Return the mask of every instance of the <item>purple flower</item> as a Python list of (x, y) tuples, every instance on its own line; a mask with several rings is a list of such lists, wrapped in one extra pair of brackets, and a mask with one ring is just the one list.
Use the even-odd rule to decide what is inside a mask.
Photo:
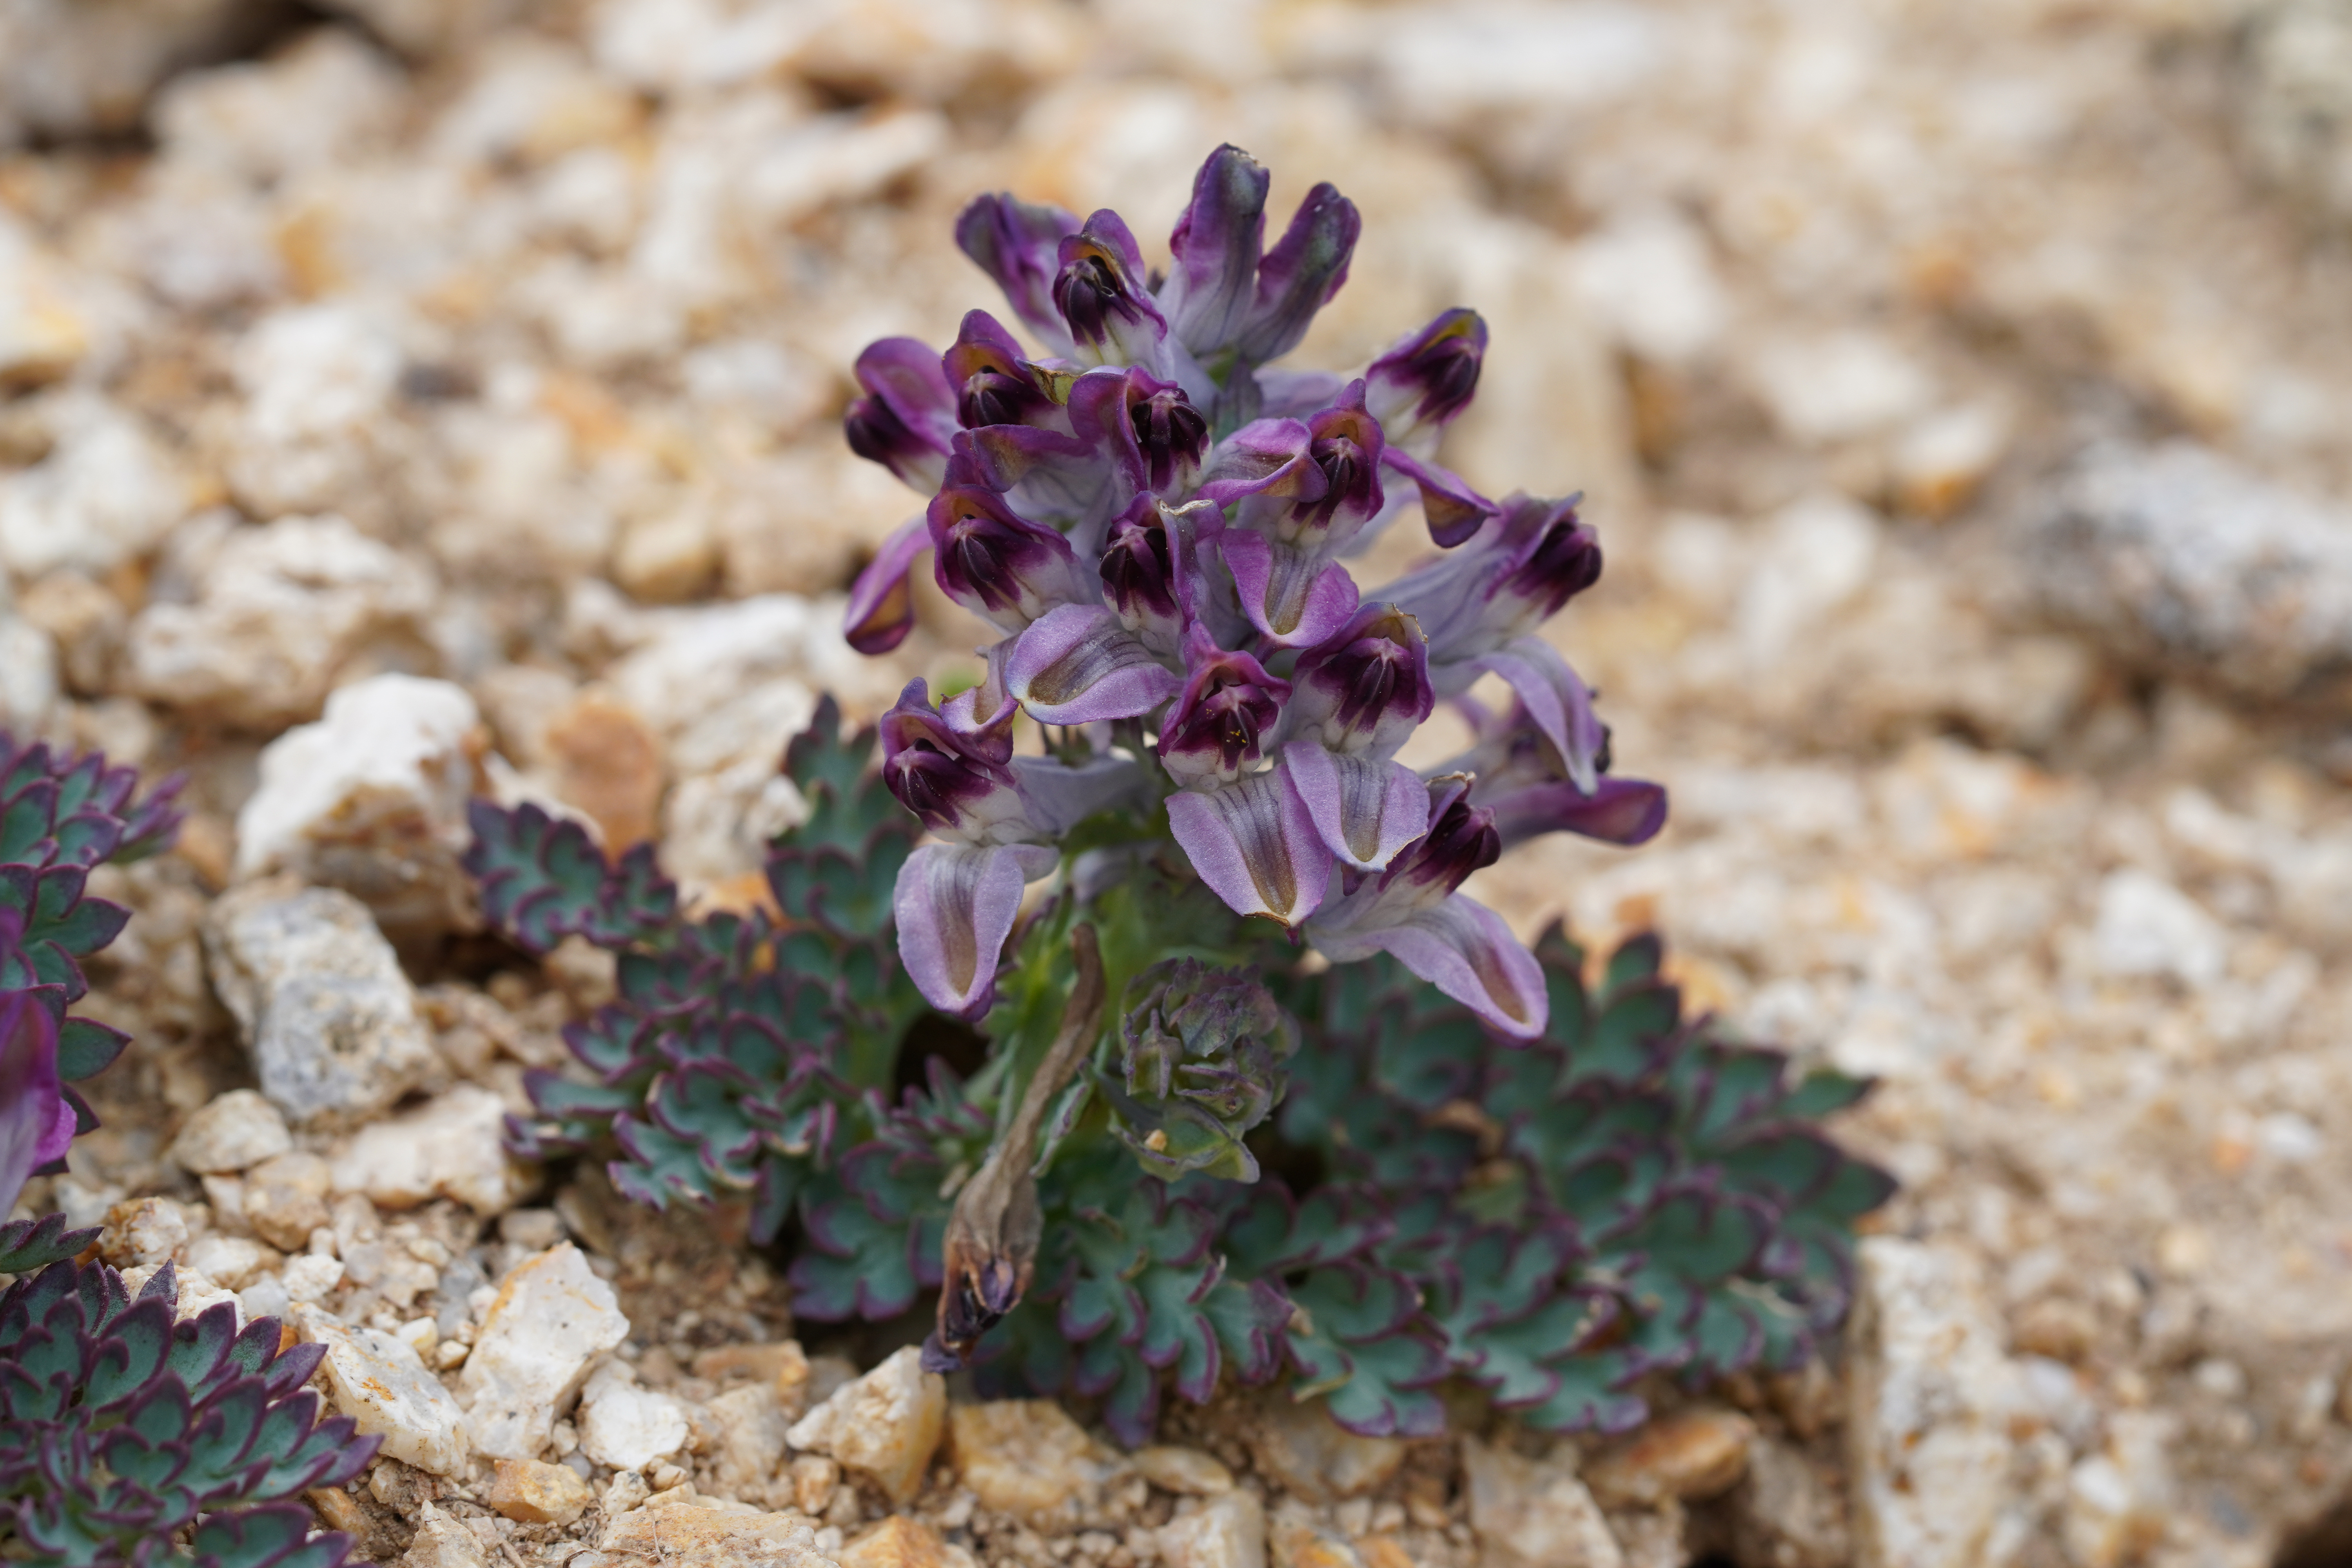
[(1054, 205), (1025, 203), (1002, 193), (975, 198), (958, 217), (954, 235), (959, 247), (1000, 285), (1018, 319), (1055, 354), (1067, 355), (1071, 349), (1066, 331), (1054, 300), (1054, 287), (1061, 264), (1059, 253), (1062, 238), (1079, 230), (1076, 216)]
[(1302, 656), (1294, 672), (1294, 694), (1285, 718), (1292, 741), (1283, 749), (1283, 766), (1326, 845), (1341, 865), (1357, 873), (1384, 868), (1397, 853), (1421, 837), (1428, 826), (1427, 789), (1412, 771), (1390, 759), (1433, 708), (1423, 640), (1412, 617), (1387, 605), (1360, 607), (1341, 632)]
[(1029, 820), (1012, 768), (1013, 709), (1009, 702), (993, 713), (978, 712), (979, 692), (969, 689), (932, 708), (926, 681), (918, 678), (905, 688), (898, 703), (879, 721), (883, 780), (894, 795), (933, 833), (975, 843), (1035, 841), (1045, 837)]
[[(64, 1156), (70, 1144), (78, 1120), (64, 1090), (58, 1062), (58, 1021), (37, 989), (0, 992), (0, 1216), (11, 1210), (29, 1176)], [(22, 930), (21, 918), (13, 911), (0, 910), (0, 952), (16, 953)]]
[(1294, 930), (1322, 904), (1334, 863), (1306, 805), (1282, 769), (1270, 769), (1204, 788), (1182, 790), (1167, 800), (1171, 830), (1202, 880), (1238, 914), (1270, 918)]
[(1185, 787), (1231, 782), (1261, 760), (1263, 743), (1272, 737), (1292, 688), (1289, 682), (1272, 677), (1252, 655), (1216, 648), (1204, 628), (1195, 624), (1183, 647), (1188, 673), (1178, 700), (1162, 722), (1158, 754), (1170, 775)]
[[(1499, 715), (1465, 699), (1460, 704), (1474, 718), (1478, 740), (1472, 749), (1431, 771), (1435, 774), (1465, 773), (1475, 775), (1470, 802), (1490, 809), (1503, 847), (1559, 830), (1628, 847), (1646, 842), (1663, 828), (1668, 810), (1664, 786), (1646, 781), (1601, 775), (1590, 790), (1574, 782), (1566, 761), (1517, 699)], [(1599, 765), (1605, 769), (1605, 731)]]
[(914, 621), (913, 598), (908, 580), (915, 560), (931, 545), (927, 519), (919, 515), (903, 523), (887, 538), (874, 559), (859, 574), (853, 585), (845, 616), (845, 637), (851, 647), (868, 656), (885, 653), (899, 646), (911, 628)]
[(1367, 405), (1394, 445), (1424, 458), (1433, 454), (1441, 430), (1469, 405), (1479, 380), (1489, 335), (1484, 320), (1473, 310), (1454, 309), (1444, 311), (1420, 331), (1403, 337), (1371, 363), (1366, 372)]
[(935, 575), (943, 592), (1004, 631), (1018, 632), (1060, 605), (1095, 597), (1068, 542), (1058, 531), (1016, 514), (1001, 493), (982, 481), (978, 464), (961, 454), (949, 467), (948, 481), (930, 503), (926, 518), (935, 554)]
[(1229, 144), (1213, 152), (1198, 173), (1191, 203), (1171, 234), (1171, 270), (1158, 297), (1175, 340), (1228, 391), (1255, 394), (1250, 371), (1294, 348), (1313, 317), (1344, 282), (1361, 224), (1356, 208), (1327, 183), (1310, 191), (1273, 253), (1264, 253), (1265, 209), (1271, 177), (1249, 154)]
[(1326, 905), (1305, 927), (1309, 942), (1333, 963), (1357, 962), (1383, 951), (1506, 1034), (1523, 1039), (1540, 1036), (1548, 1019), (1548, 999), (1540, 968), (1497, 914), (1456, 891), (1464, 880), (1498, 858), (1502, 845), (1490, 811), (1469, 803), (1470, 780), (1449, 774), (1428, 784), (1430, 828), (1423, 838), (1376, 876), (1364, 879), (1337, 901)]
[(944, 477), (956, 424), (956, 404), (938, 356), (924, 344), (911, 338), (890, 338), (871, 344), (858, 356), (855, 376), (866, 395), (853, 402), (845, 415), (845, 434), (854, 452), (887, 468), (909, 486), (922, 492), (936, 490)]
[(988, 312), (975, 309), (963, 318), (957, 341), (940, 359), (944, 378), (953, 394), (956, 418), (966, 428), (1002, 425), (1063, 424), (1048, 385), (1047, 374), (1026, 358), (1019, 342)]
[(1149, 290), (1140, 252), (1132, 234), (1116, 213), (1105, 208), (1089, 216), (1082, 231), (1064, 237), (1059, 247), (1059, 268), (1052, 287), (1052, 299), (1066, 322), (1078, 359), (1097, 364), (1140, 364), (1156, 371), (1167, 367), (1167, 321)]

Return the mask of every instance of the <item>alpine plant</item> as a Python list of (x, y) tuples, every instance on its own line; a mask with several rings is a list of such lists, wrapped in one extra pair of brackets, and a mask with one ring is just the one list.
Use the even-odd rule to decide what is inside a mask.
[[(1355, 207), (1327, 184), (1311, 190), (1272, 250), (1264, 247), (1268, 174), (1236, 147), (1212, 153), (1171, 237), (1171, 267), (1155, 284), (1128, 225), (1108, 209), (1086, 218), (1003, 195), (980, 197), (957, 220), (957, 242), (1003, 288), (1019, 331), (974, 310), (944, 355), (910, 338), (876, 342), (858, 358), (848, 442), (929, 497), (927, 508), (891, 535), (852, 591), (847, 638), (867, 653), (894, 648), (913, 623), (908, 576), (927, 551), (940, 589), (996, 628), (980, 684), (936, 704), (918, 679), (883, 722), (885, 779), (931, 835), (901, 868), (894, 899), (903, 962), (931, 1005), (965, 1019), (985, 1016), (1025, 886), (1057, 872), (1087, 878), (1068, 848), (1074, 828), (1108, 809), (1160, 817), (1196, 877), (1237, 914), (1265, 918), (1339, 963), (1386, 952), (1512, 1037), (1540, 1036), (1548, 1000), (1535, 962), (1496, 915), (1457, 891), (1466, 877), (1522, 839), (1560, 829), (1631, 846), (1659, 830), (1666, 802), (1658, 785), (1608, 776), (1608, 744), (1587, 687), (1538, 631), (1601, 571), (1601, 546), (1571, 498), (1486, 500), (1433, 460), (1439, 437), (1474, 396), (1488, 335), (1475, 311), (1449, 309), (1349, 374), (1276, 368), (1345, 279), (1360, 226)], [(1434, 708), (1491, 673), (1511, 691), (1507, 711), (1480, 715), (1478, 750), (1419, 773), (1395, 758)], [(1347, 561), (1415, 510), (1438, 552), (1427, 565), (1366, 592)], [(1059, 737), (1042, 755), (1018, 752), (1014, 726), (1024, 714)]]
[[(829, 699), (782, 760), (808, 815), (772, 843), (759, 906), (695, 914), (645, 845), (608, 858), (578, 822), (476, 802), (470, 860), (489, 922), (530, 953), (577, 937), (617, 954), (617, 996), (565, 1031), (574, 1065), (529, 1077), (535, 1112), (509, 1130), (529, 1157), (591, 1156), (637, 1202), (736, 1209), (755, 1243), (787, 1248), (799, 1317), (893, 1320), (938, 1292), (927, 1364), (971, 1367), (989, 1393), (1084, 1395), (1124, 1441), (1149, 1441), (1165, 1392), (1199, 1403), (1226, 1384), (1279, 1384), (1367, 1435), (1441, 1431), (1449, 1381), (1544, 1431), (1622, 1430), (1644, 1419), (1654, 1385), (1801, 1362), (1845, 1313), (1853, 1226), (1892, 1186), (1815, 1129), (1867, 1087), (1686, 1017), (1652, 937), (1596, 960), (1551, 930), (1530, 949), (1459, 887), (1508, 847), (1551, 830), (1638, 845), (1663, 825), (1664, 791), (1614, 775), (1589, 691), (1538, 630), (1601, 571), (1600, 547), (1571, 500), (1486, 500), (1434, 462), (1436, 438), (1474, 394), (1487, 334), (1473, 312), (1451, 310), (1350, 375), (1273, 368), (1343, 279), (1358, 227), (1352, 205), (1318, 186), (1272, 251), (1262, 249), (1265, 172), (1230, 146), (1210, 157), (1154, 284), (1124, 223), (990, 195), (959, 219), (958, 241), (1003, 288), (1021, 332), (975, 310), (946, 353), (890, 339), (861, 356), (848, 440), (930, 496), (852, 593), (850, 640), (878, 653), (908, 634), (915, 563), (998, 629), (977, 683), (937, 700), (917, 680), (871, 730), (850, 732)], [(1369, 594), (1349, 574), (1349, 554), (1417, 505), (1430, 563)], [(1469, 749), (1421, 773), (1396, 758), (1442, 700), (1468, 721)], [(960, 1079), (938, 1047), (976, 1029), (985, 1062)], [(1488, 674), (1507, 700), (1471, 700)]]

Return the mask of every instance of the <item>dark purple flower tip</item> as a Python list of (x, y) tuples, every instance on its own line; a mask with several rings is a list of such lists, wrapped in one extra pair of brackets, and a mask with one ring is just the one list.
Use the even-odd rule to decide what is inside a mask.
[(1082, 231), (1065, 237), (1058, 248), (1059, 265), (1051, 294), (1076, 346), (1094, 354), (1098, 363), (1114, 357), (1128, 363), (1152, 360), (1165, 334), (1166, 321), (1148, 291), (1140, 253), (1132, 234), (1115, 212), (1104, 208), (1090, 216)]
[(854, 453), (885, 467), (919, 491), (935, 489), (944, 471), (954, 426), (954, 400), (937, 356), (917, 339), (893, 338), (872, 342), (860, 355), (855, 366), (856, 378), (867, 395), (852, 402), (844, 417), (845, 434)]
[(1464, 308), (1445, 310), (1424, 328), (1401, 340), (1373, 362), (1367, 371), (1370, 405), (1394, 438), (1402, 441), (1423, 431), (1443, 426), (1459, 415), (1471, 402), (1478, 382), (1488, 341), (1487, 326), (1476, 312)]
[(903, 641), (915, 622), (910, 577), (914, 559), (930, 544), (926, 521), (919, 515), (896, 529), (854, 583), (845, 615), (845, 639), (857, 652), (873, 655), (888, 652)]
[(1562, 831), (1629, 848), (1645, 843), (1663, 829), (1668, 816), (1668, 796), (1664, 787), (1650, 781), (1600, 777), (1595, 790), (1589, 794), (1565, 779), (1501, 793), (1486, 802), (1494, 813), (1496, 828), (1506, 846), (1554, 831)]
[(1337, 403), (1308, 419), (1308, 457), (1323, 477), (1322, 493), (1292, 508), (1293, 522), (1327, 531), (1342, 512), (1358, 524), (1380, 512), (1385, 500), (1379, 470), (1386, 442), (1381, 426), (1365, 407), (1365, 382), (1359, 380), (1349, 384)]
[(965, 477), (971, 471), (960, 460), (950, 469), (950, 481), (932, 500), (926, 518), (935, 552), (935, 576), (943, 591), (1007, 630), (1021, 630), (1055, 606), (1080, 597), (1075, 557), (1060, 532), (1015, 514), (998, 493)]
[[(13, 1207), (27, 1178), (65, 1155), (79, 1121), (60, 1079), (58, 1059), (58, 1022), (38, 994), (22, 990), (0, 995), (0, 1215)], [(0, 926), (0, 942), (15, 946), (16, 928)], [(16, 918), (11, 910), (4, 917), (12, 921)]]
[(965, 428), (1032, 423), (1055, 406), (1043, 378), (1024, 356), (1018, 342), (986, 311), (974, 310), (964, 317), (956, 343), (941, 357), (946, 379), (955, 392), (957, 418)]
[(1064, 328), (1053, 303), (1052, 289), (1060, 265), (1059, 247), (1064, 237), (1078, 231), (1076, 216), (1055, 205), (1024, 203), (1004, 193), (977, 197), (963, 209), (955, 225), (957, 245), (1000, 285), (1017, 317), (1053, 347), (1059, 348)]
[(1435, 699), (1430, 677), (1425, 639), (1413, 617), (1392, 605), (1368, 605), (1360, 608), (1341, 632), (1303, 654), (1292, 678), (1298, 689), (1299, 714), (1310, 728), (1307, 731), (1331, 750), (1392, 749), (1432, 714)]
[(1570, 598), (1593, 585), (1602, 572), (1602, 554), (1594, 531), (1579, 521), (1577, 509), (1580, 494), (1556, 502), (1519, 496), (1504, 503), (1504, 537), (1516, 544), (1517, 562), (1496, 589), (1524, 600), (1538, 621), (1555, 614)]
[(1280, 243), (1260, 262), (1251, 322), (1235, 342), (1241, 358), (1255, 365), (1278, 358), (1297, 344), (1315, 315), (1344, 284), (1360, 229), (1360, 217), (1355, 206), (1328, 183), (1316, 185), (1302, 203)]
[(1420, 900), (1428, 900), (1454, 892), (1470, 875), (1497, 862), (1502, 846), (1492, 810), (1470, 804), (1472, 781), (1465, 775), (1453, 774), (1430, 782), (1430, 828), (1423, 838), (1398, 857), (1382, 877), (1383, 889), (1403, 883), (1414, 889)]
[(1149, 624), (1167, 625), (1180, 619), (1181, 609), (1180, 542), (1152, 497), (1141, 496), (1109, 525), (1108, 544), (1098, 564), (1106, 600), (1131, 629)]
[(1218, 649), (1204, 628), (1196, 624), (1187, 635), (1183, 650), (1188, 672), (1183, 689), (1163, 721), (1159, 751), (1164, 765), (1182, 783), (1215, 776), (1231, 780), (1260, 757), (1264, 739), (1273, 732), (1292, 684), (1272, 676), (1248, 653)]
[(927, 682), (919, 678), (906, 686), (898, 701), (878, 722), (883, 751), (882, 777), (893, 795), (932, 832), (969, 832), (978, 817), (991, 815), (987, 808), (1016, 795), (1012, 768), (1011, 707), (997, 714), (982, 716), (975, 725), (960, 727), (929, 703)]
[(1196, 354), (1210, 355), (1226, 347), (1246, 324), (1253, 307), (1263, 242), (1265, 201), (1270, 184), (1269, 173), (1243, 151), (1227, 143), (1212, 153), (1197, 174), (1192, 200), (1171, 235), (1172, 268), (1159, 295), (1179, 341)]
[(1146, 489), (1171, 497), (1182, 493), (1199, 471), (1209, 445), (1209, 424), (1179, 386), (1171, 383), (1156, 384), (1146, 393), (1133, 384), (1139, 378), (1131, 375), (1128, 416), (1144, 470)]

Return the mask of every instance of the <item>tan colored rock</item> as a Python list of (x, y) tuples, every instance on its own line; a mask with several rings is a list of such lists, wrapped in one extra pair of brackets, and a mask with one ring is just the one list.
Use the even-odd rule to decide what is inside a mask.
[(152, 1266), (173, 1259), (189, 1239), (186, 1215), (176, 1202), (163, 1197), (143, 1197), (116, 1205), (107, 1212), (99, 1243), (101, 1257), (120, 1268), (132, 1264)]
[(1111, 1466), (1085, 1432), (1052, 1400), (1004, 1400), (951, 1406), (949, 1415), (952, 1453), (962, 1480), (984, 1507), (1036, 1524), (1066, 1515), (1073, 1516), (1096, 1496)]
[(635, 1371), (625, 1362), (605, 1361), (587, 1378), (575, 1419), (583, 1451), (593, 1460), (617, 1470), (645, 1471), (685, 1447), (692, 1430), (682, 1405), (669, 1394), (637, 1385)]
[(719, 1505), (680, 1486), (611, 1519), (593, 1552), (573, 1557), (570, 1568), (643, 1568), (656, 1563), (663, 1568), (839, 1568), (834, 1560), (818, 1552), (810, 1521), (797, 1514), (760, 1512)]
[(1480, 1568), (1623, 1568), (1624, 1558), (1595, 1500), (1573, 1470), (1559, 1463), (1531, 1460), (1473, 1438), (1465, 1440), (1463, 1454), (1471, 1524), (1480, 1542)]
[(716, 1394), (700, 1407), (698, 1447), (707, 1447), (714, 1453), (714, 1477), (720, 1489), (740, 1493), (770, 1481), (784, 1456), (792, 1415), (781, 1401), (773, 1380), (763, 1380)]
[(282, 1250), (293, 1253), (306, 1247), (311, 1233), (330, 1221), (326, 1200), (331, 1189), (331, 1169), (322, 1158), (305, 1152), (294, 1152), (268, 1160), (247, 1172), (243, 1189), (243, 1211), (246, 1223), (262, 1238)]
[(1310, 1500), (1327, 1502), (1371, 1491), (1388, 1479), (1402, 1463), (1406, 1447), (1399, 1438), (1362, 1436), (1347, 1431), (1331, 1420), (1323, 1401), (1297, 1402), (1278, 1392), (1263, 1398), (1249, 1439), (1258, 1468), (1294, 1493)]
[(1249, 1491), (1236, 1490), (1209, 1500), (1179, 1514), (1158, 1531), (1156, 1539), (1160, 1556), (1169, 1568), (1265, 1568), (1267, 1526), (1262, 1504)]
[(792, 1428), (788, 1438), (793, 1447), (825, 1452), (846, 1468), (869, 1477), (895, 1501), (908, 1501), (919, 1490), (925, 1471), (943, 1435), (947, 1415), (944, 1381), (939, 1374), (922, 1372), (919, 1347), (905, 1347), (863, 1376), (841, 1387)]
[(1653, 1424), (1630, 1441), (1584, 1466), (1583, 1477), (1592, 1494), (1605, 1507), (1654, 1507), (1668, 1500), (1693, 1500), (1717, 1496), (1736, 1484), (1746, 1470), (1748, 1447), (1756, 1435), (1753, 1422), (1735, 1412), (1709, 1406), (1680, 1412)]
[(491, 1558), (484, 1541), (463, 1522), (445, 1513), (429, 1501), (424, 1503), (417, 1531), (398, 1568), (490, 1568)]
[(1152, 1485), (1165, 1490), (1183, 1495), (1215, 1496), (1234, 1489), (1234, 1479), (1230, 1470), (1220, 1461), (1201, 1450), (1179, 1446), (1153, 1445), (1138, 1450), (1129, 1458), (1138, 1473)]
[(228, 1290), (242, 1290), (261, 1274), (280, 1265), (283, 1257), (275, 1249), (247, 1237), (215, 1234), (199, 1237), (188, 1243), (184, 1252), (190, 1271), (200, 1272)]
[(566, 1241), (516, 1266), (501, 1282), (498, 1295), (485, 1312), (462, 1375), (475, 1450), (490, 1458), (535, 1458), (545, 1447), (558, 1405), (579, 1389), (594, 1357), (618, 1345), (629, 1331), (611, 1288), (591, 1271), (577, 1247)]
[(256, 1089), (236, 1089), (218, 1096), (191, 1115), (170, 1148), (173, 1159), (186, 1170), (200, 1174), (239, 1173), (290, 1151), (291, 1138), (283, 1114)]
[(1728, 1497), (1732, 1556), (1736, 1562), (1769, 1564), (1771, 1568), (1840, 1568), (1853, 1559), (1843, 1502), (1801, 1452), (1774, 1438), (1759, 1436), (1750, 1447), (1748, 1475)]
[(454, 1198), (485, 1217), (503, 1213), (530, 1190), (535, 1171), (508, 1156), (504, 1142), (506, 1107), (498, 1095), (478, 1086), (465, 1083), (403, 1115), (362, 1128), (332, 1165), (335, 1190), (362, 1193), (377, 1205), (391, 1209), (412, 1208), (436, 1196)]
[(1287, 1500), (1275, 1511), (1267, 1528), (1267, 1542), (1274, 1568), (1369, 1568), (1363, 1557), (1349, 1539), (1294, 1500)]
[(352, 1418), (360, 1434), (382, 1436), (386, 1457), (444, 1476), (463, 1476), (467, 1468), (467, 1447), (465, 1414), (405, 1340), (370, 1329), (351, 1327), (316, 1307), (297, 1304), (293, 1311), (294, 1327), (304, 1340), (325, 1347), (324, 1369), (335, 1409)]
[(540, 740), (559, 796), (595, 822), (608, 851), (615, 855), (656, 835), (665, 765), (660, 741), (636, 710), (605, 692), (591, 690), (582, 694), (549, 721)]
[(957, 1568), (958, 1563), (970, 1564), (971, 1557), (960, 1548), (950, 1545), (930, 1526), (903, 1515), (894, 1514), (846, 1544), (835, 1555), (841, 1568)]
[(692, 1363), (695, 1375), (718, 1383), (743, 1375), (772, 1383), (779, 1405), (795, 1420), (805, 1410), (808, 1401), (810, 1369), (807, 1357), (797, 1341), (787, 1340), (770, 1343), (727, 1345), (698, 1352)]
[(496, 1461), (493, 1480), (484, 1500), (502, 1516), (519, 1522), (567, 1525), (578, 1519), (593, 1499), (588, 1482), (569, 1467), (530, 1460), (502, 1459)]
[(788, 1466), (795, 1506), (807, 1514), (817, 1515), (825, 1511), (840, 1481), (841, 1473), (839, 1464), (831, 1458), (817, 1455), (803, 1455), (793, 1458)]

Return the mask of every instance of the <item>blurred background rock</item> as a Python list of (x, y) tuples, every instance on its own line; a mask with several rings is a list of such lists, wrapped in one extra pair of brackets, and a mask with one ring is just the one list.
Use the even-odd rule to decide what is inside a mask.
[[(1244, 0), (0, 0), (0, 722), (196, 773), (184, 877), (131, 889), (152, 911), (285, 864), (348, 887), (415, 953), (466, 921), (447, 879), (457, 773), (583, 815), (614, 845), (649, 836), (704, 898), (741, 898), (758, 839), (799, 809), (772, 761), (820, 688), (871, 714), (908, 675), (969, 669), (974, 631), (941, 599), (894, 660), (857, 659), (837, 638), (839, 594), (912, 499), (838, 437), (851, 357), (879, 334), (944, 340), (989, 290), (949, 241), (950, 216), (978, 189), (1122, 210), (1155, 251), (1205, 151), (1231, 139), (1273, 167), (1278, 207), (1329, 178), (1365, 213), (1352, 278), (1298, 358), (1341, 366), (1445, 305), (1475, 305), (1495, 329), (1484, 384), (1446, 458), (1482, 489), (1585, 490), (1613, 568), (1561, 636), (1607, 696), (1622, 765), (1670, 784), (1677, 815), (1661, 845), (1633, 857), (1548, 840), (1486, 875), (1482, 894), (1528, 927), (1563, 911), (1591, 938), (1658, 922), (1692, 991), (1744, 1025), (1886, 1079), (1848, 1130), (1906, 1178), (1869, 1275), (1872, 1335), (1850, 1352), (1883, 1389), (1922, 1313), (1959, 1313), (1989, 1367), (1966, 1397), (1893, 1415), (1856, 1394), (1847, 1478), (1865, 1562), (2315, 1563), (2352, 1461), (2352, 0), (1685, 0), (1372, 5)], [(164, 1052), (225, 1025), (160, 947), (110, 984)], [(363, 736), (316, 731), (267, 768), (262, 750), (348, 684), (382, 674)], [(234, 823), (264, 779), (315, 813), (241, 850)], [(1901, 1469), (1920, 1449), (1967, 1453), (1975, 1485), (1927, 1484)]]

